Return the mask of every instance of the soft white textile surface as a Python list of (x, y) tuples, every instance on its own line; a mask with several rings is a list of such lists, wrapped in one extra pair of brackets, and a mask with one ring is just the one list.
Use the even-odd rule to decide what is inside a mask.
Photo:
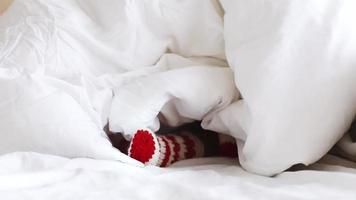
[[(129, 136), (137, 128), (159, 129), (158, 119), (170, 125), (176, 125), (193, 120), (202, 120), (203, 127), (232, 135), (238, 139), (240, 161), (243, 167), (252, 172), (267, 175), (279, 173), (297, 163), (309, 164), (318, 160), (333, 146), (346, 130), (356, 112), (356, 56), (356, 30), (354, 23), (356, 6), (354, 1), (312, 0), (272, 0), (260, 1), (226, 0), (222, 1), (226, 14), (223, 21), (223, 12), (217, 1), (213, 0), (38, 0), (16, 0), (0, 19), (0, 79), (1, 83), (0, 104), (1, 113), (0, 136), (7, 138), (0, 141), (0, 153), (21, 150), (49, 153), (70, 157), (90, 157), (104, 159), (115, 159), (130, 162), (127, 158), (112, 148), (102, 130), (109, 119), (112, 131), (123, 131)], [(241, 90), (243, 100), (237, 101), (239, 94), (236, 87)], [(228, 63), (224, 60), (226, 51)], [(225, 66), (231, 66), (234, 71)]]
[(356, 198), (356, 176), (355, 163), (351, 163), (332, 156), (328, 156), (318, 163), (296, 172), (285, 172), (273, 178), (259, 176), (248, 173), (237, 165), (237, 161), (225, 159), (200, 159), (177, 163), (171, 168), (162, 169), (153, 167), (141, 168), (131, 166), (117, 162), (85, 159), (68, 159), (60, 157), (30, 153), (14, 153), (0, 157), (0, 195), (2, 200), (29, 200), (34, 199), (38, 200), (77, 199), (99, 200), (122, 199), (132, 200), (141, 199), (163, 200), (172, 199), (204, 199), (247, 200), (270, 199), (277, 200), (334, 199), (351, 200)]
[[(194, 107), (199, 111), (192, 110), (185, 117), (190, 120), (203, 118), (207, 114), (226, 106), (237, 96), (237, 91), (234, 87), (232, 70), (226, 68), (222, 24), (222, 11), (216, 1), (175, 1), (156, 1), (78, 0), (16, 0), (0, 19), (0, 117), (0, 154), (16, 151), (33, 151), (71, 157), (90, 157), (100, 159), (120, 160), (125, 162), (136, 163), (112, 147), (102, 129), (107, 124), (114, 90), (123, 93), (119, 86), (129, 84), (137, 78), (155, 73), (160, 73), (149, 78), (167, 87), (155, 95), (172, 93), (174, 97), (183, 99), (175, 108), (183, 107), (183, 112)], [(116, 116), (122, 117), (134, 124), (133, 128), (145, 128), (146, 124), (141, 124), (137, 117), (154, 121), (159, 110), (155, 110), (155, 115), (144, 115), (141, 111), (134, 113), (120, 108), (114, 110), (111, 122), (116, 127), (126, 127)], [(139, 104), (148, 106), (146, 110), (159, 109), (157, 103), (162, 102), (162, 108), (166, 102), (153, 100), (150, 106), (148, 97), (133, 101), (125, 99), (139, 108)], [(146, 84), (148, 94), (154, 96), (155, 90), (152, 85)], [(210, 98), (204, 105), (193, 98), (200, 94), (200, 99)], [(170, 86), (166, 83), (168, 77), (179, 79), (180, 83), (172, 81)], [(175, 69), (201, 66), (184, 72)], [(205, 88), (203, 95), (195, 92)], [(159, 72), (169, 70), (170, 75)], [(141, 90), (136, 90), (136, 95), (140, 95)], [(166, 119), (172, 111), (167, 111)], [(189, 84), (181, 85), (190, 79)], [(185, 76), (194, 71), (189, 78)], [(209, 89), (207, 83), (213, 86)], [(219, 85), (212, 82), (219, 81)], [(205, 78), (200, 76), (207, 74)]]
[(92, 113), (86, 113), (77, 102), (81, 101), (84, 106), (87, 99), (84, 93), (80, 96), (70, 95), (75, 93), (80, 89), (69, 86), (58, 80), (46, 77), (31, 75), (33, 76), (23, 76), (13, 79), (0, 78), (0, 128), (1, 132), (0, 147), (0, 154), (18, 151), (33, 151), (59, 155), (69, 157), (91, 157), (101, 159), (109, 159), (131, 161), (131, 160), (113, 148), (108, 140), (104, 137), (105, 133), (90, 117)]
[(336, 1), (332, 0), (264, 0), (221, 0), (226, 13), (224, 17), (224, 28), (227, 60), (235, 73), (235, 82), (241, 93), (243, 100), (232, 105), (216, 117), (225, 124), (221, 129), (230, 133), (240, 140), (239, 151), (241, 165), (248, 170), (259, 174), (272, 175), (280, 172), (297, 163), (311, 164), (324, 155), (348, 129), (356, 114), (356, 28), (355, 24), (356, 14), (356, 2), (347, 0)]
[(175, 127), (194, 120), (201, 120), (208, 121), (215, 113), (229, 105), (232, 101), (237, 99), (238, 93), (233, 83), (233, 74), (231, 69), (227, 68), (200, 66), (189, 66), (181, 69), (171, 70), (151, 75), (147, 77), (139, 78), (119, 88), (115, 93), (112, 105), (109, 124), (112, 131), (125, 133), (127, 135), (133, 134), (138, 128), (147, 127), (154, 131), (159, 129), (160, 122)]

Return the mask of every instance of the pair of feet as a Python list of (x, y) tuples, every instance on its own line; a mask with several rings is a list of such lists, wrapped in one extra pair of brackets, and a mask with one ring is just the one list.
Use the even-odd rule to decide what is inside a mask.
[(151, 165), (163, 167), (166, 167), (178, 161), (191, 158), (202, 157), (220, 156), (227, 157), (237, 157), (237, 149), (235, 139), (230, 136), (216, 133), (211, 131), (203, 130), (198, 123), (194, 123), (174, 130), (165, 130), (155, 133), (148, 129), (143, 129), (137, 130), (130, 141), (126, 141), (120, 134), (108, 134), (113, 146), (117, 148), (122, 152), (146, 165)]

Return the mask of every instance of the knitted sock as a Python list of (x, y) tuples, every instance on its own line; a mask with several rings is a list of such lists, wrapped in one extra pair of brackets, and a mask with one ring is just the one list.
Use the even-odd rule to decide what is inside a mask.
[(128, 151), (129, 156), (147, 165), (153, 165), (163, 167), (168, 166), (177, 161), (197, 157), (219, 156), (232, 157), (237, 157), (237, 151), (235, 139), (230, 136), (219, 134), (209, 131), (204, 130), (195, 125), (191, 125), (170, 134), (162, 134), (158, 135), (147, 129), (138, 130), (134, 135), (130, 143)]

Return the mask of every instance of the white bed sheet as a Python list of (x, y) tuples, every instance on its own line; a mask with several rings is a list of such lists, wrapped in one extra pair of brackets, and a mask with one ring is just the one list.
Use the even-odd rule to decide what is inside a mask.
[(356, 163), (351, 162), (329, 155), (317, 163), (298, 171), (285, 172), (273, 178), (258, 176), (245, 172), (241, 167), (237, 166), (235, 160), (216, 158), (193, 159), (177, 163), (170, 168), (160, 168), (152, 167), (140, 168), (118, 162), (87, 159), (70, 159), (54, 156), (28, 152), (26, 153), (13, 153), (0, 157), (0, 199), (5, 200), (12, 199), (16, 200), (43, 199), (49, 200), (62, 199), (156, 199), (237, 199), (241, 200), (248, 199), (289, 199), (356, 199)]

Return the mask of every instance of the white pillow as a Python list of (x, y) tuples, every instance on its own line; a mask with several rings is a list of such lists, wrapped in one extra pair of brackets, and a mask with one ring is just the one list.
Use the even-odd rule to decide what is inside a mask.
[(79, 93), (73, 88), (70, 90), (66, 84), (54, 79), (33, 75), (24, 75), (16, 78), (5, 78), (1, 75), (0, 84), (0, 153), (1, 154), (17, 151), (32, 151), (41, 153), (52, 154), (73, 158), (74, 157), (87, 157), (101, 159), (109, 159), (120, 160), (125, 162), (136, 163), (114, 148), (112, 146), (104, 132), (83, 108), (83, 105), (86, 101), (86, 97)]
[[(226, 13), (224, 18), (226, 54), (228, 61), (235, 73), (235, 82), (243, 98), (242, 103), (232, 105), (229, 109), (235, 109), (236, 113), (226, 110), (221, 116), (227, 126), (239, 123), (243, 131), (230, 128), (230, 133), (242, 141), (239, 153), (242, 166), (252, 172), (265, 175), (271, 175), (279, 173), (297, 163), (309, 164), (315, 162), (329, 150), (348, 128), (356, 112), (356, 28), (355, 24), (356, 14), (356, 2), (345, 0), (336, 1), (332, 0), (319, 1), (315, 0), (221, 0)], [(229, 117), (228, 113), (234, 113), (235, 117)]]

